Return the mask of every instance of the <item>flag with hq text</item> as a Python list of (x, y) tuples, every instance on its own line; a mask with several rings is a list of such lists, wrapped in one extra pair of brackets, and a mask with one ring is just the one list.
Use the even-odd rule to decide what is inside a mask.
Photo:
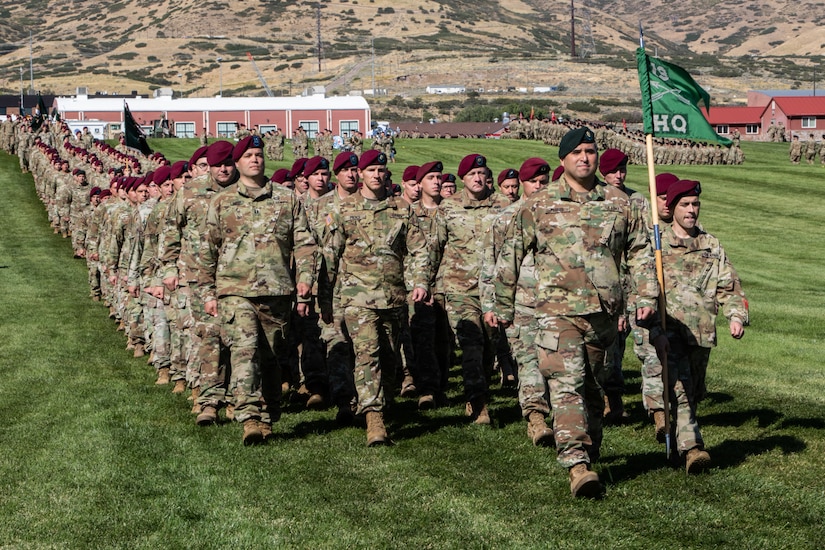
[(138, 150), (145, 155), (149, 155), (153, 153), (146, 140), (144, 132), (134, 119), (129, 109), (128, 104), (124, 103), (124, 129), (126, 146)]
[(642, 100), (642, 108), (645, 133), (660, 137), (716, 142), (726, 146), (732, 144), (731, 140), (718, 135), (700, 110), (700, 101), (709, 112), (710, 96), (702, 87), (697, 84), (687, 71), (678, 66), (647, 55), (643, 48), (638, 48), (636, 53)]

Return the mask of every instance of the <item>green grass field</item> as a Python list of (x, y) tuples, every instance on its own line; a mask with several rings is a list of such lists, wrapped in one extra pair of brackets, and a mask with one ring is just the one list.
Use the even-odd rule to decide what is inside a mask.
[[(333, 411), (309, 412), (288, 408), (266, 446), (243, 448), (237, 424), (197, 428), (184, 398), (154, 385), (154, 373), (144, 360), (133, 359), (102, 305), (89, 301), (85, 264), (72, 258), (69, 242), (53, 235), (28, 175), (20, 174), (16, 158), (0, 153), (0, 484), (0, 548), (772, 548), (821, 548), (825, 539), (825, 391), (825, 371), (820, 364), (825, 328), (825, 293), (819, 288), (821, 256), (823, 166), (790, 165), (785, 145), (745, 143), (745, 166), (672, 167), (679, 176), (703, 182), (701, 224), (720, 238), (741, 277), (750, 302), (753, 323), (739, 343), (720, 332), (720, 346), (712, 353), (708, 379), (710, 398), (699, 407), (699, 421), (715, 466), (709, 473), (688, 478), (682, 469), (669, 468), (641, 407), (639, 362), (629, 354), (625, 366), (630, 422), (606, 429), (601, 461), (596, 468), (606, 486), (606, 498), (595, 502), (571, 499), (566, 472), (556, 465), (553, 450), (531, 446), (512, 391), (493, 388), (493, 428), (467, 425), (455, 376), (451, 407), (419, 415), (412, 400), (398, 400), (388, 417), (395, 447), (367, 449), (362, 428), (337, 429)], [(465, 153), (480, 152), (487, 155), (495, 172), (531, 156), (543, 156), (555, 164), (556, 149), (536, 143), (465, 140), (403, 140), (397, 144), (399, 163), (390, 168), (399, 175), (406, 165), (440, 158), (451, 172)], [(187, 140), (152, 140), (171, 159), (187, 158), (197, 143)], [(630, 187), (645, 187), (646, 168), (630, 167)], [(266, 171), (291, 164), (291, 158)]]

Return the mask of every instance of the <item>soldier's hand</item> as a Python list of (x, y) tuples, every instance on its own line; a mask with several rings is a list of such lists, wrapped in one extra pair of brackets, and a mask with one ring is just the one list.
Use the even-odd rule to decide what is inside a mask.
[(96, 253), (95, 253), (91, 255), (90, 258), (93, 261), (98, 261), (99, 259), (99, 255)]
[(643, 322), (652, 317), (655, 313), (654, 309), (650, 307), (643, 307), (636, 310), (636, 320)]
[(414, 302), (424, 302), (429, 298), (429, 293), (426, 289), (419, 287), (415, 287), (412, 292), (412, 298)]
[(110, 284), (114, 286), (117, 282), (117, 275), (115, 274), (111, 274), (108, 279)]
[(620, 315), (618, 321), (618, 331), (619, 333), (623, 333), (627, 331), (628, 329), (628, 319), (625, 315)]
[(302, 298), (306, 298), (310, 296), (311, 292), (311, 287), (305, 283), (298, 283), (296, 286), (296, 290), (298, 297)]
[(164, 285), (169, 291), (173, 291), (177, 288), (178, 284), (178, 278), (175, 276), (171, 276), (166, 278), (162, 281)]
[(307, 303), (298, 303), (297, 306), (296, 311), (298, 315), (302, 317), (306, 317), (309, 315), (310, 311), (310, 305)]
[(740, 322), (736, 321), (730, 321), (730, 332), (732, 337), (736, 339), (741, 339), (744, 335), (744, 326)]
[(489, 326), (493, 328), (498, 328), (499, 322), (497, 316), (492, 312), (487, 312), (483, 314), (484, 322)]
[(217, 300), (212, 299), (204, 303), (204, 311), (209, 315), (213, 317), (218, 317), (218, 305)]
[(79, 251), (78, 249), (77, 256), (80, 258), (85, 258), (86, 252), (86, 250), (84, 249), (80, 249)]
[(139, 295), (138, 288), (139, 287), (130, 285), (129, 287), (128, 285), (128, 293), (134, 297), (138, 297)]

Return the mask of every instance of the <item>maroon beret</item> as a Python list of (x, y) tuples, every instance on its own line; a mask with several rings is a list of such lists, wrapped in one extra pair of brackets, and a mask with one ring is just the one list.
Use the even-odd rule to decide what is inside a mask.
[(520, 180), (525, 181), (532, 179), (539, 175), (550, 174), (550, 166), (548, 162), (541, 158), (536, 157), (532, 157), (525, 160), (522, 164), (518, 172)]
[(552, 176), (551, 177), (551, 181), (555, 181), (559, 179), (562, 175), (564, 171), (564, 169), (563, 165), (559, 165), (553, 172)]
[(101, 191), (100, 196), (101, 200), (112, 195), (112, 193), (110, 189), (105, 189)]
[(520, 172), (512, 168), (508, 168), (501, 171), (497, 178), (497, 184), (500, 186), (502, 182), (508, 179), (519, 179)]
[(675, 174), (665, 172), (657, 175), (655, 179), (656, 185), (656, 195), (666, 195), (668, 190), (671, 185), (680, 180)]
[(154, 171), (150, 171), (143, 175), (140, 183), (148, 185), (148, 184), (153, 182), (155, 172)]
[(439, 161), (431, 161), (419, 167), (416, 173), (415, 178), (417, 182), (422, 181), (425, 176), (430, 173), (437, 172), (443, 172), (443, 163)]
[(462, 178), (471, 170), (478, 167), (486, 167), (487, 163), (486, 159), (483, 155), (477, 154), (471, 154), (466, 156), (460, 161), (457, 172), (458, 178)]
[(96, 195), (100, 195), (102, 191), (100, 187), (96, 186), (94, 187), (92, 187), (90, 191), (90, 198)]
[(240, 159), (247, 150), (251, 148), (264, 149), (264, 144), (262, 138), (257, 135), (249, 135), (240, 140), (234, 147), (232, 155), (233, 160), (236, 162)]
[(442, 175), (442, 183), (446, 182), (455, 183), (456, 183), (456, 177), (454, 174), (450, 173), (445, 173), (443, 174)]
[(182, 176), (184, 172), (188, 170), (190, 164), (186, 161), (181, 160), (176, 162), (171, 165), (169, 179), (173, 180), (178, 178)]
[(599, 170), (603, 176), (604, 175), (614, 172), (622, 166), (627, 164), (628, 160), (628, 156), (619, 149), (611, 148), (604, 151), (600, 157), (599, 166)]
[(680, 180), (672, 184), (671, 184), (667, 191), (666, 205), (670, 208), (681, 198), (687, 196), (699, 196), (701, 192), (701, 187), (700, 182), (692, 180)]
[(402, 177), (402, 181), (407, 181), (416, 179), (416, 175), (420, 166), (414, 165), (409, 165), (403, 172)]
[(160, 185), (171, 178), (171, 167), (167, 165), (163, 165), (158, 168), (154, 173), (152, 180), (156, 185)]
[(210, 146), (204, 145), (195, 150), (195, 151), (192, 155), (189, 160), (189, 165), (195, 165), (199, 159), (205, 156), (209, 147)]
[(373, 165), (387, 165), (387, 156), (379, 150), (372, 149), (363, 153), (359, 161), (358, 167), (362, 170)]
[(294, 161), (289, 173), (289, 179), (292, 180), (298, 175), (303, 173), (304, 166), (308, 160), (305, 156)]
[(232, 158), (234, 148), (233, 144), (227, 141), (221, 140), (222, 141), (217, 141), (209, 145), (206, 155), (207, 162), (211, 166), (217, 166)]
[(358, 167), (358, 157), (355, 153), (351, 152), (342, 152), (337, 155), (334, 161), (333, 168), (333, 172), (336, 174), (342, 170), (346, 168)]
[(325, 157), (321, 156), (314, 156), (306, 161), (303, 170), (303, 176), (308, 177), (316, 171), (321, 170), (329, 170), (329, 161)]
[(289, 176), (289, 169), (282, 168), (275, 171), (271, 177), (270, 181), (281, 184), (291, 180)]

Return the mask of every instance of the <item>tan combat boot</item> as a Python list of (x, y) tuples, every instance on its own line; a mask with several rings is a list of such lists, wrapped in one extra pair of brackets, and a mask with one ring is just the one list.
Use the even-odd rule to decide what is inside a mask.
[(528, 416), (528, 421), (527, 432), (534, 445), (540, 446), (553, 445), (554, 437), (552, 430), (547, 426), (544, 415), (540, 412), (536, 411), (531, 411)]
[(172, 391), (173, 394), (179, 394), (184, 392), (186, 388), (186, 381), (184, 380), (177, 380)]
[(425, 394), (419, 397), (418, 404), (418, 410), (430, 410), (435, 408), (435, 399), (433, 395), (429, 394)]
[(145, 356), (144, 345), (140, 343), (136, 343), (134, 347), (134, 351), (133, 355), (136, 359), (137, 358)]
[(700, 473), (710, 467), (711, 459), (709, 453), (698, 447), (696, 447), (687, 451), (686, 460), (686, 473), (691, 474), (695, 474)]
[(325, 408), (325, 401), (322, 395), (314, 393), (309, 396), (305, 406), (309, 409), (319, 410)]
[(368, 447), (391, 444), (384, 424), (383, 417), (381, 412), (366, 412), (366, 422), (367, 426), (366, 430), (367, 434), (367, 443)]
[(653, 410), (653, 418), (655, 429), (655, 435), (657, 442), (662, 443), (666, 442), (666, 428), (665, 426), (666, 422), (665, 414), (663, 410)]
[(227, 403), (224, 411), (226, 419), (230, 421), (234, 420), (234, 404), (231, 403)]
[(417, 390), (416, 386), (415, 386), (413, 377), (409, 375), (406, 375), (403, 380), (401, 386), (400, 397), (412, 397), (416, 394)]
[(487, 425), (491, 424), (491, 420), (485, 400), (482, 398), (477, 398), (467, 403), (465, 408), (467, 416), (471, 418), (475, 424), (482, 425)]
[(569, 475), (571, 492), (574, 497), (594, 498), (600, 496), (602, 488), (597, 474), (589, 470), (588, 464), (584, 463), (578, 463), (569, 469)]
[(243, 422), (243, 434), (242, 441), (245, 446), (253, 445), (263, 443), (264, 437), (260, 427), (260, 422), (255, 419), (249, 419)]
[(167, 366), (162, 368), (158, 369), (158, 374), (157, 379), (155, 383), (157, 385), (165, 385), (170, 383), (170, 370)]
[(192, 388), (190, 396), (187, 397), (187, 400), (192, 400), (193, 404), (191, 411), (191, 413), (197, 415), (202, 411), (202, 406), (198, 402), (199, 392), (200, 394), (199, 386), (195, 386), (197, 387)]
[(214, 424), (217, 420), (217, 411), (215, 407), (209, 405), (202, 407), (201, 412), (197, 415), (196, 420), (196, 424), (200, 426), (206, 426)]
[(259, 427), (261, 431), (264, 440), (267, 440), (271, 438), (273, 433), (271, 424), (266, 422), (260, 421), (259, 423)]

